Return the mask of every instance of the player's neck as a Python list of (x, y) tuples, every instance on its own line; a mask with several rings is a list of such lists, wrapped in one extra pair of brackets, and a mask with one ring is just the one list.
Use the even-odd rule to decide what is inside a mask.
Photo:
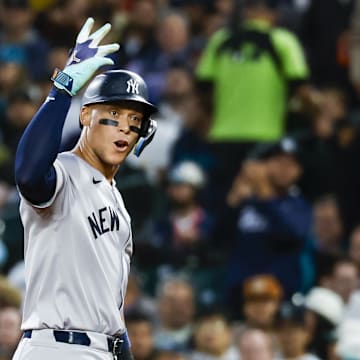
[(101, 162), (94, 154), (87, 150), (87, 148), (78, 145), (71, 151), (75, 154), (81, 158), (104, 175), (105, 178), (111, 183), (112, 183), (114, 177), (119, 167), (119, 165), (115, 166), (116, 165), (108, 165)]

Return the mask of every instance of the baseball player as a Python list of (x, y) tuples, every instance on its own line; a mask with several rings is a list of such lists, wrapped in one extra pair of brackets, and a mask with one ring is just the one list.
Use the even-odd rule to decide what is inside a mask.
[(71, 97), (77, 94), (101, 66), (114, 64), (108, 55), (118, 50), (119, 44), (99, 45), (112, 26), (107, 24), (91, 34), (94, 19), (89, 18), (79, 33), (76, 44), (64, 69), (55, 71), (52, 78), (55, 86), (26, 129), (18, 145), (15, 168), (16, 180), (21, 197), (20, 212), (25, 231), (24, 248), (25, 255), (26, 291), (24, 302), (22, 329), (24, 333), (13, 359), (39, 360), (44, 359), (60, 360), (130, 359), (131, 353), (123, 316), (123, 307), (132, 250), (132, 236), (129, 216), (125, 208), (122, 198), (115, 185), (114, 176), (121, 164), (132, 150), (138, 155), (151, 140), (156, 130), (156, 122), (149, 117), (157, 110), (147, 99), (147, 90), (143, 79), (136, 74), (122, 70), (106, 71), (94, 77), (84, 92), (79, 119), (82, 129), (80, 138), (73, 151), (58, 153), (64, 121), (71, 102)]

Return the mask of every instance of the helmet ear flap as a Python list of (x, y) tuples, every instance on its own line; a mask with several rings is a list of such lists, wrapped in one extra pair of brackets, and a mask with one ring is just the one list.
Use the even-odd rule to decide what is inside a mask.
[(154, 136), (157, 129), (157, 122), (149, 117), (148, 119), (149, 120), (142, 124), (144, 124), (144, 128), (143, 130), (143, 125), (140, 133), (140, 137), (137, 144), (136, 144), (134, 149), (134, 153), (138, 158), (144, 149), (152, 140)]
[(139, 132), (140, 137), (146, 137), (146, 136), (148, 133), (149, 128), (150, 124), (150, 116), (147, 114), (146, 114), (143, 119), (141, 124), (140, 133)]

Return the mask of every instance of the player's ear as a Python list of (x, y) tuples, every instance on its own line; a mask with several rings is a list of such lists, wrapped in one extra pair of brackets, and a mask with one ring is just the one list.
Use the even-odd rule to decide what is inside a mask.
[(84, 106), (81, 108), (80, 115), (80, 122), (82, 126), (88, 126), (90, 125), (91, 115), (91, 111), (89, 107), (88, 106)]

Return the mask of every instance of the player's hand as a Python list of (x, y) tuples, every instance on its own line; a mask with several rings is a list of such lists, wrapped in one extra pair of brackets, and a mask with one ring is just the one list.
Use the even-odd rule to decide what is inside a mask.
[(99, 68), (105, 65), (113, 65), (113, 60), (107, 57), (106, 56), (117, 51), (120, 47), (119, 44), (115, 43), (100, 46), (99, 44), (111, 29), (111, 24), (108, 23), (104, 25), (91, 35), (90, 33), (94, 23), (94, 18), (88, 18), (79, 33), (77, 37), (75, 46), (72, 51), (65, 67), (63, 71), (55, 70), (52, 79), (56, 87), (64, 90), (72, 96), (76, 94), (94, 74)]

